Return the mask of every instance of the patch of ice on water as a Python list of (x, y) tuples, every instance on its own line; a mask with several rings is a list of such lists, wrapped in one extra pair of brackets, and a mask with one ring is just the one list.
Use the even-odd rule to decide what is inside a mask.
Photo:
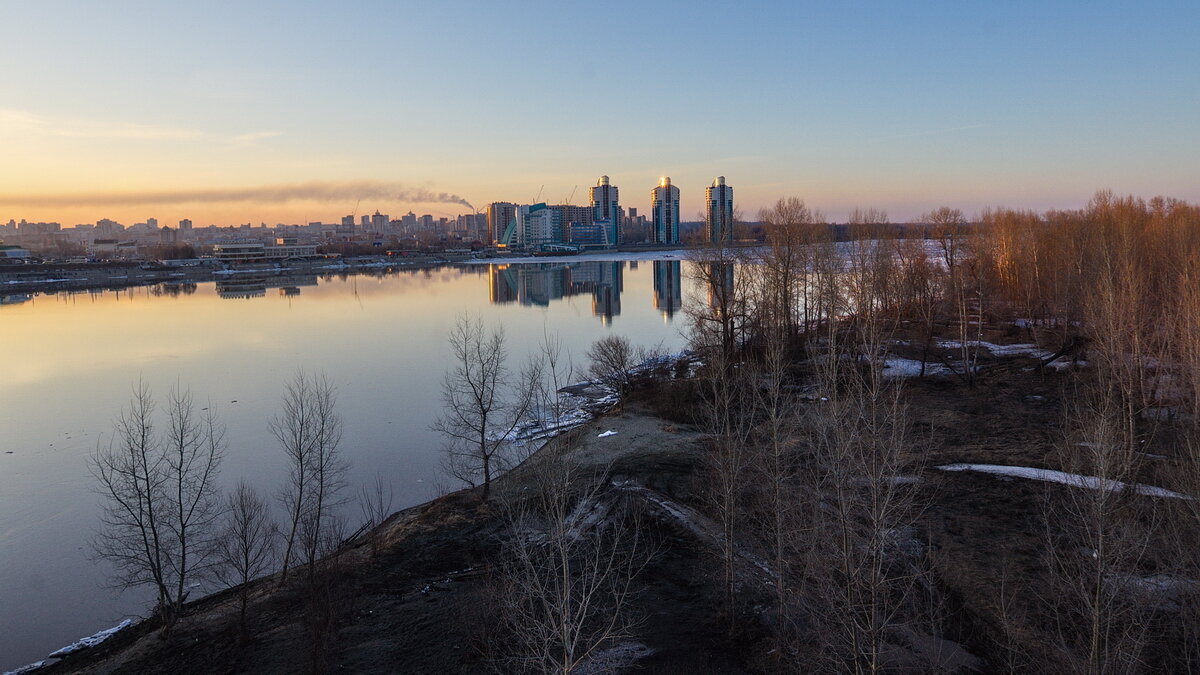
[(24, 675), (35, 671), (52, 663), (47, 660), (41, 660), (10, 671), (6, 671), (3, 675)]
[(130, 626), (133, 622), (129, 619), (125, 619), (116, 626), (98, 632), (92, 635), (79, 640), (50, 654), (49, 658), (59, 658), (83, 649), (93, 647), (103, 642), (122, 630)]

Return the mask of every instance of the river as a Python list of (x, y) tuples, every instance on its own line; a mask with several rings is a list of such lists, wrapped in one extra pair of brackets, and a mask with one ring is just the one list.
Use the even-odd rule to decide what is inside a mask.
[(440, 438), (428, 429), (440, 406), (440, 385), (449, 354), (444, 335), (457, 317), (467, 312), (505, 330), (514, 366), (533, 350), (546, 332), (558, 335), (578, 366), (592, 341), (616, 333), (638, 344), (682, 348), (687, 323), (679, 307), (697, 297), (675, 252), (672, 260), (620, 260), (451, 267), (372, 274), (281, 277), (234, 275), (224, 282), (164, 285), (115, 291), (0, 296), (0, 584), (0, 671), (40, 659), (55, 649), (148, 610), (147, 593), (106, 588), (109, 567), (91, 557), (88, 543), (98, 529), (98, 496), (87, 459), (107, 437), (139, 377), (162, 399), (172, 385), (189, 388), (201, 407), (213, 407), (228, 430), (228, 445), (219, 480), (225, 488), (244, 478), (266, 493), (276, 492), (285, 478), (285, 462), (268, 428), (285, 384), (300, 369), (326, 374), (337, 388), (345, 430), (342, 448), (351, 465), (349, 480), (354, 491), (381, 475), (394, 487), (396, 509), (421, 502), (454, 485), (439, 473)]

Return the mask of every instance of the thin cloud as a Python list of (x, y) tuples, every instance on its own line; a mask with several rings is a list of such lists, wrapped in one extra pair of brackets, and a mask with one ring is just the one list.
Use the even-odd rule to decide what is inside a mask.
[(196, 130), (166, 126), (116, 122), (107, 122), (75, 118), (42, 116), (23, 110), (4, 108), (0, 110), (0, 135), (6, 132), (24, 135), (37, 135), (54, 137), (79, 138), (144, 139), (160, 140), (175, 139), (183, 140), (200, 139), (205, 135)]
[(373, 200), (389, 200), (412, 203), (431, 203), (458, 204), (474, 209), (469, 202), (457, 194), (410, 187), (397, 183), (381, 181), (311, 181), (302, 183), (235, 188), (215, 188), (150, 191), (54, 193), (16, 195), (0, 193), (0, 206), (36, 206), (59, 207), (185, 204), (248, 203), (278, 204), (296, 201), (309, 201), (327, 203), (347, 203), (362, 199)]
[(254, 144), (258, 141), (263, 139), (282, 136), (284, 132), (278, 131), (262, 131), (238, 135), (231, 138), (231, 141), (236, 144), (246, 145), (250, 145)]

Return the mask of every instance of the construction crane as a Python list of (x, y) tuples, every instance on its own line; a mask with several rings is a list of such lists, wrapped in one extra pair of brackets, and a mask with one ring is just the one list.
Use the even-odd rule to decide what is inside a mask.
[(569, 196), (563, 203), (567, 205), (571, 204), (574, 196), (578, 188), (577, 184), (573, 189)]
[(544, 189), (544, 183), (539, 189), (539, 190), (535, 196), (532, 203), (537, 204), (535, 203), (539, 203), (540, 198)]

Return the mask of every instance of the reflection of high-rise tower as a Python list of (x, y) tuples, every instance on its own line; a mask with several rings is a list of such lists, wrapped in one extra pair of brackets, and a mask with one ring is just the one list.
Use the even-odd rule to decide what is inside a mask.
[(654, 285), (654, 306), (663, 313), (664, 321), (671, 321), (675, 312), (682, 306), (680, 270), (681, 266), (679, 261), (653, 261)]
[(623, 289), (623, 262), (602, 262), (600, 263), (583, 263), (587, 265), (594, 265), (598, 267), (593, 289), (593, 314), (600, 317), (605, 325), (611, 324), (613, 317), (621, 314), (621, 293)]
[(733, 242), (734, 232), (733, 207), (733, 190), (731, 186), (725, 185), (725, 176), (719, 176), (714, 180), (712, 185), (706, 189), (706, 206), (705, 210), (706, 224), (706, 243), (716, 244)]
[(618, 196), (618, 188), (610, 184), (609, 176), (601, 176), (595, 187), (590, 188), (590, 199), (593, 212), (593, 222), (600, 226), (602, 234), (602, 243), (607, 246), (615, 246), (619, 243), (621, 220)]
[(572, 283), (570, 267), (566, 266), (551, 264), (541, 265), (523, 265), (515, 266), (519, 269), (520, 289), (520, 302), (524, 305), (548, 306), (551, 301), (559, 300), (566, 296)]
[(734, 262), (709, 262), (708, 299), (709, 305), (719, 316), (728, 310), (733, 300), (734, 288)]
[(504, 265), (488, 265), (489, 293), (491, 304), (506, 304), (518, 300), (519, 287), (516, 269), (512, 266)]
[(680, 192), (678, 188), (671, 185), (670, 177), (663, 177), (660, 182), (660, 186), (653, 189), (651, 195), (653, 222), (654, 242), (660, 244), (679, 244), (679, 210)]

